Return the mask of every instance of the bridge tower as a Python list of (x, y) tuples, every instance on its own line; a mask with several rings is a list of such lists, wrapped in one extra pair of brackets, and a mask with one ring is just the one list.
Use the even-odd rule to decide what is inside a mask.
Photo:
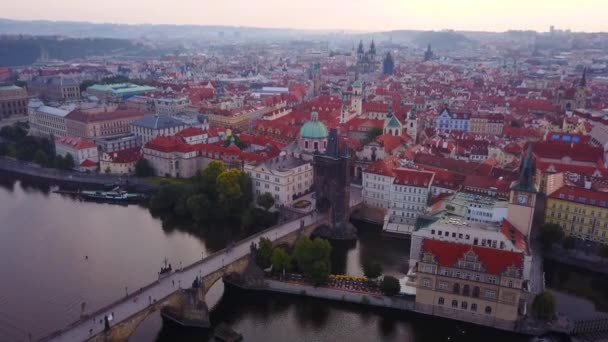
[(356, 229), (349, 221), (350, 195), (350, 159), (348, 148), (344, 145), (344, 149), (340, 149), (338, 133), (337, 129), (333, 128), (329, 131), (327, 147), (324, 153), (315, 153), (313, 162), (315, 183), (314, 188), (316, 195), (316, 207), (319, 212), (328, 214), (329, 224), (320, 227), (314, 234), (331, 239), (356, 239)]

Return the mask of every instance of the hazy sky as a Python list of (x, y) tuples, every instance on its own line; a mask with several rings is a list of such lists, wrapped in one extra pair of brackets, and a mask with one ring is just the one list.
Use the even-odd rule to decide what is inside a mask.
[(509, 29), (532, 29), (546, 32), (551, 24), (559, 28), (579, 31), (608, 31), (608, 0), (366, 0), (149, 0), (0, 0), (0, 17), (18, 19), (40, 19), (124, 23), (135, 24), (144, 23), (177, 24), (224, 25), (315, 29), (376, 30), (405, 29), (448, 29), (503, 31)]

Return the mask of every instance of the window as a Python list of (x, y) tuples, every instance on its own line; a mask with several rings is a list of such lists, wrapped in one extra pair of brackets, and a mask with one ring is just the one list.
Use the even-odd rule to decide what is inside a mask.
[(490, 306), (486, 306), (485, 311), (486, 314), (491, 314), (492, 312), (492, 308)]
[(447, 290), (449, 286), (450, 285), (446, 282), (441, 281), (439, 282), (438, 283), (438, 288), (442, 290)]
[(432, 236), (433, 235), (435, 234), (435, 230), (433, 228), (431, 231)]
[(426, 288), (430, 287), (430, 279), (426, 278), (424, 279), (423, 280), (423, 287), (428, 287)]
[(486, 290), (485, 294), (486, 298), (491, 299), (495, 299), (496, 297), (496, 292), (493, 290)]
[(461, 304), (461, 308), (464, 310), (467, 310), (468, 306), (468, 303), (465, 301), (464, 300)]
[(477, 304), (473, 303), (471, 306), (471, 311), (476, 312), (477, 310)]
[(452, 302), (452, 306), (453, 308), (457, 308), (458, 306), (458, 302), (457, 300), (453, 300)]
[(470, 294), (470, 286), (468, 285), (464, 285), (463, 288), (462, 294), (465, 296), (469, 296)]
[(508, 287), (512, 288), (513, 286), (513, 282), (514, 281), (510, 280), (508, 282)]
[(472, 293), (472, 297), (477, 298), (479, 298), (480, 290), (481, 289), (477, 286), (476, 285), (473, 289)]
[(457, 283), (456, 282), (453, 286), (453, 293), (458, 294), (460, 293), (460, 285)]
[(444, 305), (445, 300), (443, 299), (445, 298), (441, 297), (438, 299), (438, 304), (440, 305)]

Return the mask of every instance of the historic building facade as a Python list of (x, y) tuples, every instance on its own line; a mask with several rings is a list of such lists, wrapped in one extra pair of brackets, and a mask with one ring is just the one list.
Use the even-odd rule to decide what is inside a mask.
[(9, 117), (13, 115), (28, 115), (27, 107), (28, 109), (27, 93), (25, 89), (15, 86), (0, 86), (0, 117)]
[(416, 285), (416, 308), (422, 312), (448, 318), (505, 328), (513, 328), (520, 314), (521, 299), (524, 285), (523, 270), (523, 253), (431, 239), (425, 239), (422, 245), (422, 255), (417, 267), (418, 275)]

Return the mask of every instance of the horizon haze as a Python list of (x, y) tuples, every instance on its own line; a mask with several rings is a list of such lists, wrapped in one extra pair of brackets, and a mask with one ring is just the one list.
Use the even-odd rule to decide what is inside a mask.
[(3, 8), (2, 18), (17, 20), (41, 20), (120, 24), (210, 25), (316, 30), (340, 30), (365, 32), (399, 30), (439, 30), (450, 29), (464, 31), (483, 31), (500, 32), (510, 30), (531, 30), (546, 32), (552, 24), (557, 29), (585, 32), (608, 32), (608, 26), (602, 15), (608, 12), (608, 2), (597, 0), (582, 0), (573, 5), (572, 1), (530, 0), (493, 1), (471, 0), (428, 0), (424, 1), (390, 0), (335, 0), (331, 1), (311, 0), (304, 2), (286, 3), (280, 0), (229, 0), (222, 2), (203, 0), (182, 0), (178, 2), (131, 0), (108, 0), (101, 3), (86, 3), (67, 0), (44, 1), (38, 0), (24, 0), (10, 4), (10, 8)]

